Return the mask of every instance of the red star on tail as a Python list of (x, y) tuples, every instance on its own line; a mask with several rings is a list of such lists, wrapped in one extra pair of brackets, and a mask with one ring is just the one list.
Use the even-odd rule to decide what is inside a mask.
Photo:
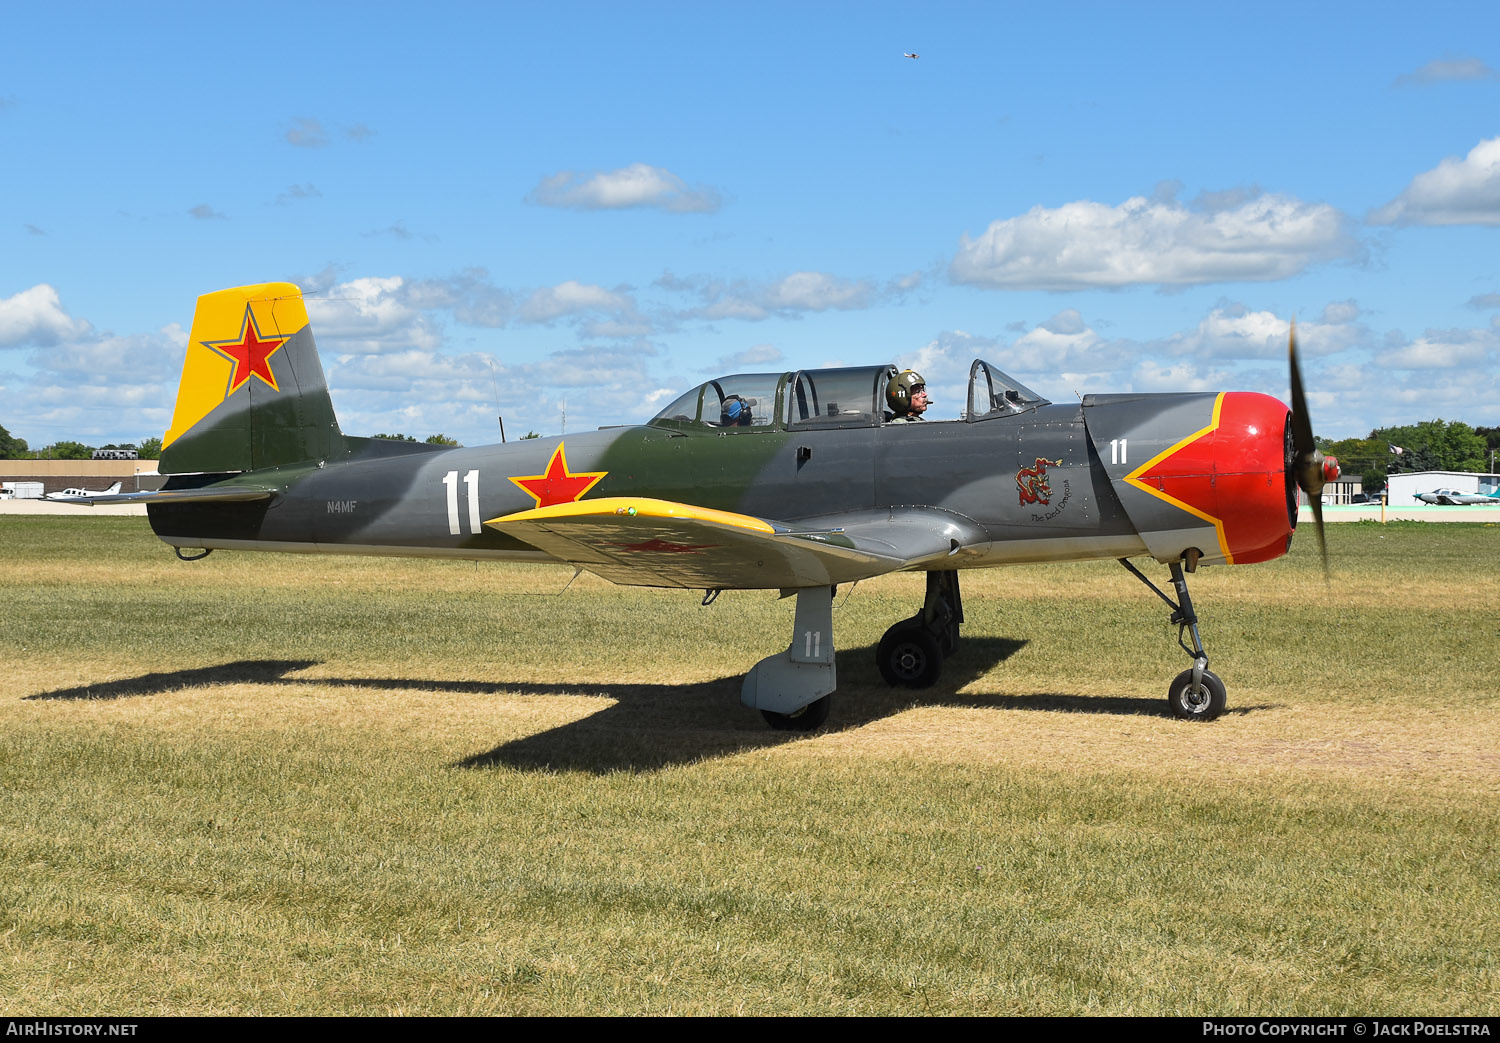
[(201, 343), (236, 363), (226, 395), (231, 394), (253, 376), (258, 377), (275, 391), (279, 389), (269, 363), (269, 357), (283, 345), (290, 337), (261, 339), (252, 311), (247, 306), (245, 318), (239, 338), (235, 340)]

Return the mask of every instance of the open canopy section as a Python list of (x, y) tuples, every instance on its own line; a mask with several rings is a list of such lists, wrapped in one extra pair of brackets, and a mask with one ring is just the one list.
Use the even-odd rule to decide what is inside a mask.
[(787, 388), (786, 421), (789, 428), (818, 427), (866, 427), (881, 424), (884, 412), (884, 390), (889, 377), (896, 372), (892, 365), (870, 367), (838, 368), (799, 371), (792, 378)]
[(1049, 401), (1019, 382), (982, 360), (976, 359), (971, 367), (969, 380), (968, 401), (965, 419), (971, 422), (1012, 415), (1047, 405)]
[[(829, 368), (780, 373), (735, 374), (708, 380), (675, 399), (649, 422), (651, 426), (691, 430), (739, 431), (877, 427), (891, 419), (885, 400), (887, 381), (898, 372), (894, 365)], [(971, 365), (965, 420), (971, 422), (1019, 414), (1050, 403), (1046, 399), (985, 361), (977, 360)]]

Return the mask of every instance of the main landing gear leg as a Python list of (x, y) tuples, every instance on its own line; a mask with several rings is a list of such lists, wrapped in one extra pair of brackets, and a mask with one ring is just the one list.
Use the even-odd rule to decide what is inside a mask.
[(956, 652), (959, 638), (959, 626), (963, 621), (962, 605), (957, 571), (927, 571), (927, 588), (923, 608), (916, 615), (895, 624), (884, 635), (877, 649), (877, 664), (884, 679), (889, 685), (916, 688), (930, 687), (939, 678), (943, 659)]
[[(1173, 561), (1169, 566), (1178, 601), (1174, 602), (1133, 565), (1122, 557), (1119, 562), (1161, 598), (1173, 611), (1169, 621), (1179, 625), (1178, 644), (1193, 660), (1192, 668), (1179, 674), (1170, 685), (1167, 697), (1172, 714), (1182, 719), (1207, 721), (1217, 718), (1226, 708), (1227, 692), (1221, 678), (1207, 669), (1208, 659), (1198, 628), (1198, 618), (1193, 608), (1181, 562)], [(1196, 552), (1187, 558), (1189, 571), (1194, 570), (1197, 561)], [(1192, 648), (1184, 640), (1184, 634), (1191, 634)]]
[(780, 730), (813, 731), (827, 720), (831, 694), (836, 687), (835, 652), (832, 633), (833, 586), (798, 589), (793, 638), (788, 649), (764, 659), (748, 672), (742, 684), (741, 703), (759, 711), (772, 728)]

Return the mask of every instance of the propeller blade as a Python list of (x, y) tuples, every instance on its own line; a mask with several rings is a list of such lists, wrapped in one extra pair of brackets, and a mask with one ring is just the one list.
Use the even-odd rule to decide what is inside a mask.
[[(1317, 451), (1301, 377), (1297, 348), (1295, 320), (1292, 321), (1289, 340), (1289, 358), (1293, 439), (1295, 451), (1299, 459), (1305, 456), (1310, 459)], [(1299, 484), (1302, 477), (1299, 470)]]
[(1331, 582), (1331, 573), (1322, 510), (1322, 501), (1321, 494), (1309, 497), (1313, 511), (1315, 526), (1318, 536), (1325, 583)]
[(1327, 482), (1336, 480), (1340, 472), (1336, 459), (1324, 456), (1316, 447), (1301, 376), (1297, 350), (1295, 321), (1292, 321), (1289, 341), (1289, 361), (1291, 398), (1291, 419), (1294, 455), (1294, 473), (1297, 483), (1307, 494), (1313, 513), (1320, 546), (1325, 582), (1331, 581), (1331, 575), (1322, 508), (1322, 489)]

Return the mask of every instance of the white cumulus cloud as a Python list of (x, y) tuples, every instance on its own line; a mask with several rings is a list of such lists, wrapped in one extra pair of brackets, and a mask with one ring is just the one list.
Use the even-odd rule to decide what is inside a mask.
[(539, 205), (588, 210), (648, 207), (674, 212), (712, 213), (718, 210), (722, 201), (718, 190), (705, 186), (688, 187), (680, 177), (662, 168), (642, 163), (636, 163), (614, 171), (585, 173), (563, 171), (543, 178), (526, 199)]
[(1067, 290), (1120, 287), (1142, 284), (1185, 285), (1230, 281), (1266, 281), (1293, 276), (1312, 263), (1346, 253), (1350, 244), (1345, 217), (1333, 206), (1303, 202), (1284, 195), (1231, 193), (1204, 197), (1211, 205), (1191, 209), (1173, 199), (1134, 197), (1115, 207), (1083, 200), (1052, 209), (1037, 206), (1022, 216), (996, 221), (979, 237), (964, 236), (949, 268), (955, 282), (1005, 289)]
[(436, 349), (443, 340), (435, 322), (412, 303), (410, 285), (400, 276), (358, 278), (331, 287), (324, 299), (308, 297), (305, 301), (316, 338), (340, 352), (356, 354), (377, 354), (414, 349)]
[(58, 292), (50, 285), (44, 282), (7, 298), (0, 299), (0, 348), (31, 346), (46, 346), (86, 336), (91, 332), (91, 325), (86, 321), (73, 319), (62, 306)]
[(179, 324), (172, 323), (154, 334), (119, 336), (104, 334), (41, 347), (28, 358), (28, 363), (38, 371), (86, 379), (93, 378), (110, 383), (133, 382), (146, 385), (155, 380), (164, 388), (178, 377), (187, 342), (187, 334)]
[(1468, 369), (1490, 369), (1500, 357), (1500, 338), (1494, 328), (1478, 329), (1429, 330), (1420, 338), (1376, 355), (1375, 362), (1380, 368), (1398, 370), (1449, 370), (1462, 367)]
[[(1291, 321), (1267, 310), (1253, 310), (1239, 303), (1222, 303), (1210, 311), (1193, 329), (1176, 333), (1158, 344), (1171, 356), (1228, 359), (1265, 359), (1283, 362), (1287, 359)], [(1321, 319), (1301, 322), (1297, 326), (1299, 353), (1303, 357), (1327, 355), (1347, 348), (1368, 338), (1370, 332), (1356, 321), (1360, 310), (1356, 302), (1347, 300), (1326, 304)]]
[(634, 302), (627, 296), (606, 290), (601, 287), (570, 280), (556, 286), (538, 289), (531, 294), (519, 309), (519, 317), (526, 322), (545, 323), (567, 316), (583, 313), (631, 314), (635, 311)]
[[(1186, 356), (1248, 359), (1257, 358), (1276, 358), (1287, 354), (1290, 324), (1288, 320), (1268, 311), (1253, 311), (1240, 304), (1218, 306), (1202, 319), (1195, 328), (1172, 335), (1165, 343), (1168, 353), (1174, 356)], [(1302, 339), (1307, 340), (1309, 329), (1303, 326)]]
[(1054, 392), (1120, 390), (1120, 373), (1139, 355), (1139, 348), (1130, 341), (1105, 338), (1090, 326), (1076, 309), (1065, 309), (1023, 333), (998, 359), (990, 358), (1003, 369), (1039, 390), (1044, 387)]
[(903, 292), (900, 287), (883, 292), (867, 280), (852, 280), (816, 271), (800, 271), (770, 283), (738, 280), (731, 282), (694, 277), (680, 278), (667, 273), (654, 285), (667, 291), (688, 293), (698, 297), (700, 306), (683, 311), (682, 317), (714, 320), (735, 319), (759, 321), (775, 315), (785, 318), (808, 312), (862, 309)]
[(1398, 197), (1369, 215), (1369, 223), (1379, 225), (1456, 225), (1465, 224), (1500, 225), (1500, 137), (1480, 141), (1464, 158), (1446, 157), (1436, 168), (1418, 174)]
[(487, 270), (475, 267), (446, 278), (411, 281), (405, 286), (406, 300), (411, 306), (420, 309), (445, 308), (451, 310), (455, 319), (465, 324), (493, 328), (503, 327), (507, 324), (514, 307), (513, 293), (494, 285)]
[(842, 310), (867, 307), (872, 295), (872, 289), (865, 282), (852, 282), (819, 272), (796, 272), (768, 288), (765, 299), (771, 308), (807, 311)]
[(1154, 359), (1143, 359), (1135, 365), (1132, 377), (1132, 391), (1148, 393), (1197, 392), (1222, 390), (1234, 384), (1234, 377), (1225, 370), (1206, 367), (1191, 360), (1181, 360), (1169, 363), (1164, 363)]
[(330, 382), (340, 390), (363, 391), (389, 391), (412, 397), (464, 399), (476, 395), (485, 400), (492, 399), (493, 363), (489, 356), (479, 353), (451, 356), (425, 349), (413, 348), (380, 355), (343, 355), (329, 371)]

